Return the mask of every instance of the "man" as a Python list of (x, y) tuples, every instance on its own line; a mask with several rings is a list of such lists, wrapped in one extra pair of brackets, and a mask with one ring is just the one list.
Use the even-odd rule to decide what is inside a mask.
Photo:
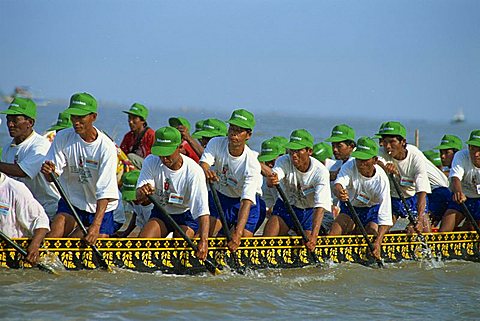
[[(306, 129), (298, 129), (291, 133), (289, 143), (285, 146), (289, 153), (278, 158), (272, 171), (268, 178), (268, 185), (272, 186), (280, 184), (284, 191), (309, 240), (305, 245), (309, 251), (314, 251), (325, 211), (329, 211), (332, 207), (329, 174), (325, 166), (312, 157), (313, 137)], [(298, 234), (299, 233), (282, 199), (278, 198), (272, 212), (272, 216), (265, 227), (264, 236), (288, 235), (290, 228)]]
[(72, 124), (69, 115), (63, 112), (60, 112), (58, 116), (57, 122), (47, 130), (47, 133), (43, 135), (48, 139), (50, 143), (54, 140), (56, 133), (57, 132), (66, 128), (68, 128), (72, 127)]
[[(71, 96), (69, 107), (64, 111), (69, 114), (74, 128), (65, 129), (58, 133), (48, 153), (42, 168), (42, 172), (48, 180), (51, 180), (51, 173), (56, 172), (59, 176), (59, 181), (65, 189), (66, 194), (88, 230), (87, 235), (83, 237), (89, 245), (95, 244), (98, 237), (107, 237), (115, 232), (113, 212), (118, 207), (118, 191), (116, 177), (117, 154), (114, 142), (93, 125), (97, 118), (97, 103), (94, 97), (87, 93), (77, 93)], [(71, 210), (64, 199), (59, 199), (57, 213), (54, 219), (48, 237), (82, 237), (82, 230), (76, 229), (77, 224)]]
[(330, 180), (333, 181), (335, 180), (341, 167), (344, 163), (350, 159), (350, 156), (353, 151), (355, 147), (355, 131), (349, 126), (345, 124), (341, 124), (336, 126), (332, 129), (331, 136), (324, 141), (331, 142), (332, 146), (333, 153), (338, 162), (329, 169), (330, 173)]
[[(209, 182), (218, 181), (217, 187), (219, 199), (227, 221), (228, 229), (233, 228), (232, 239), (228, 244), (230, 251), (236, 251), (240, 244), (241, 237), (252, 237), (260, 216), (259, 195), (261, 191), (262, 180), (260, 164), (257, 159), (258, 154), (250, 149), (246, 144), (251, 137), (255, 122), (254, 115), (245, 109), (238, 109), (233, 112), (229, 120), (228, 137), (215, 137), (209, 141), (201, 158), (200, 163)], [(216, 235), (222, 227), (216, 207), (213, 201), (213, 197), (209, 195), (210, 212), (211, 214), (210, 235)]]
[(147, 108), (143, 105), (135, 102), (128, 111), (122, 111), (128, 115), (128, 123), (130, 130), (124, 137), (120, 145), (121, 150), (125, 153), (135, 166), (137, 168), (141, 169), (143, 161), (143, 159), (151, 153), (151, 148), (155, 139), (155, 132), (147, 124), (147, 119), (149, 112)]
[(440, 154), (439, 152), (435, 152), (434, 150), (426, 150), (422, 152), (427, 159), (429, 161), (436, 167), (441, 170), (442, 170), (442, 166)]
[(462, 149), (463, 145), (461, 140), (458, 136), (452, 135), (447, 134), (442, 137), (440, 145), (436, 146), (435, 149), (439, 149), (440, 153), (441, 162), (443, 167), (443, 171), (448, 177), (452, 163), (455, 153)]
[(12, 142), (4, 147), (2, 157), (2, 162), (0, 162), (0, 171), (15, 179), (24, 183), (43, 207), (51, 220), (55, 214), (57, 205), (59, 199), (59, 195), (53, 184), (47, 182), (43, 176), (39, 174), (43, 162), (50, 147), (50, 142), (45, 138), (35, 132), (34, 127), (36, 116), (36, 104), (30, 99), (17, 97), (12, 102), (7, 110), (0, 112), (7, 115), (7, 125), (10, 135), (13, 139)]
[[(478, 224), (480, 224), (480, 130), (473, 130), (470, 135), (469, 140), (465, 142), (469, 147), (456, 153), (453, 159), (449, 177), (451, 182), (452, 198), (448, 205), (448, 208), (443, 217), (440, 229), (441, 232), (450, 232), (457, 228), (465, 217), (463, 210), (460, 204), (464, 203)], [(472, 229), (471, 222), (467, 221), (464, 225), (464, 229)]]
[[(387, 173), (395, 174), (402, 192), (413, 215), (417, 220), (417, 224), (416, 228), (420, 231), (428, 232), (430, 228), (427, 201), (427, 194), (432, 192), (427, 171), (427, 161), (425, 157), (416, 147), (410, 146), (407, 149), (406, 133), (406, 129), (401, 123), (394, 121), (384, 123), (381, 133), (383, 143), (383, 147), (380, 152), (381, 159), (378, 161)], [(407, 211), (395, 189), (392, 181), (390, 188), (392, 199), (392, 209), (394, 221), (399, 217), (407, 218)], [(412, 232), (412, 226), (409, 226), (409, 232)]]
[(189, 134), (191, 125), (187, 119), (183, 117), (172, 117), (168, 119), (169, 125), (179, 130), (182, 136), (182, 140), (181, 153), (191, 158), (198, 163), (201, 156), (203, 152), (203, 147)]
[(313, 146), (313, 150), (312, 157), (316, 159), (321, 162), (321, 163), (327, 167), (327, 169), (331, 168), (336, 162), (332, 159), (333, 155), (333, 151), (331, 145), (325, 142), (321, 142), (319, 143), (318, 143)]
[(32, 264), (37, 264), (39, 257), (39, 248), (46, 234), (49, 230), (49, 220), (43, 208), (24, 184), (12, 179), (0, 172), (0, 230), (10, 238), (14, 238), (31, 237), (32, 239), (27, 249), (27, 253), (26, 260)]
[[(152, 154), (146, 158), (138, 179), (136, 196), (138, 202), (146, 204), (148, 200), (147, 196), (154, 194), (159, 198), (159, 202), (190, 238), (199, 233), (200, 239), (196, 255), (200, 260), (205, 260), (207, 255), (208, 247), (209, 218), (208, 199), (208, 193), (204, 174), (201, 168), (196, 162), (180, 153), (182, 138), (180, 133), (177, 129), (167, 126), (157, 130), (155, 135), (156, 141), (152, 148)], [(154, 207), (149, 220), (140, 233), (140, 238), (166, 237), (169, 232), (174, 232), (175, 237), (179, 237), (179, 233), (173, 227), (158, 208)]]
[(359, 217), (362, 224), (367, 232), (377, 236), (374, 243), (374, 256), (380, 258), (382, 241), (385, 234), (393, 224), (392, 217), (389, 180), (385, 172), (380, 166), (376, 165), (378, 152), (378, 148), (377, 143), (370, 138), (366, 137), (361, 137), (356, 144), (356, 148), (352, 155), (355, 159), (347, 162), (342, 167), (334, 185), (334, 192), (341, 202), (340, 214), (335, 220), (333, 224), (329, 235), (337, 235), (348, 234), (358, 229), (353, 218), (353, 214), (344, 202), (350, 201)]

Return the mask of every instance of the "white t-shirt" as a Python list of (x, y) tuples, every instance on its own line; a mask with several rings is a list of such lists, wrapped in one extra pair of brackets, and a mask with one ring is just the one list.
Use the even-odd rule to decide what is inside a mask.
[(49, 219), (40, 203), (36, 200), (28, 188), (22, 183), (8, 177), (0, 172), (0, 230), (10, 238), (29, 237), (33, 237), (35, 229), (44, 228), (50, 231), (49, 224)]
[(267, 186), (267, 180), (264, 176), (263, 180), (262, 191), (262, 198), (265, 202), (266, 206), (267, 209), (272, 208), (274, 206), (278, 196), (276, 192), (275, 188), (271, 188)]
[(50, 142), (44, 137), (34, 132), (21, 143), (17, 145), (12, 142), (4, 147), (2, 155), (2, 161), (11, 164), (17, 164), (25, 173), (28, 177), (11, 177), (25, 184), (38, 201), (44, 208), (49, 217), (52, 218), (56, 213), (58, 202), (60, 197), (53, 183), (49, 183), (40, 172), (41, 167), (45, 159), (45, 157), (50, 147)]
[(58, 132), (47, 155), (46, 159), (53, 161), (56, 167), (56, 171), (60, 174), (60, 182), (73, 205), (78, 208), (94, 214), (96, 211), (96, 202), (100, 199), (112, 199), (107, 206), (106, 212), (112, 211), (118, 207), (118, 192), (116, 172), (117, 162), (117, 151), (114, 143), (104, 134), (100, 130), (96, 129), (98, 136), (96, 140), (90, 143), (85, 142), (71, 127)]
[[(385, 163), (391, 163), (395, 164), (400, 174), (400, 181), (399, 183), (402, 191), (405, 197), (413, 197), (416, 193), (421, 192), (431, 193), (431, 189), (428, 177), (427, 168), (424, 155), (416, 148), (411, 148), (407, 149), (407, 157), (403, 160), (396, 160), (387, 153), (383, 147), (379, 151), (380, 160)], [(399, 197), (396, 192), (394, 185), (390, 183), (391, 197)]]
[(419, 155), (423, 156), (424, 161), (426, 165), (427, 172), (432, 191), (433, 190), (440, 187), (448, 187), (449, 183), (448, 179), (445, 174), (430, 161), (426, 158), (426, 157), (417, 147), (413, 145), (407, 144), (407, 150), (410, 151), (414, 151), (419, 153)]
[(278, 176), (281, 185), (291, 205), (301, 209), (310, 208), (322, 208), (326, 211), (330, 211), (332, 206), (329, 173), (325, 166), (319, 161), (310, 156), (310, 168), (304, 173), (297, 170), (291, 161), (290, 155), (283, 155), (276, 160), (273, 170)]
[(126, 221), (125, 208), (122, 201), (122, 194), (120, 190), (118, 190), (118, 199), (119, 199), (117, 208), (113, 211), (113, 218), (114, 222), (123, 224)]
[(468, 149), (463, 150), (459, 151), (455, 154), (452, 162), (452, 166), (450, 171), (449, 178), (457, 177), (461, 181), (462, 191), (467, 198), (480, 198), (480, 168), (476, 167), (470, 159), (470, 155)]
[(155, 188), (155, 193), (158, 197), (160, 205), (162, 205), (169, 214), (182, 214), (189, 209), (194, 219), (204, 215), (209, 215), (208, 198), (208, 193), (205, 175), (201, 167), (195, 161), (188, 157), (181, 155), (183, 162), (181, 168), (175, 171), (170, 169), (163, 164), (160, 157), (152, 154), (146, 157), (143, 163), (139, 178), (137, 184), (138, 188), (148, 183)]
[(215, 165), (215, 170), (220, 180), (217, 185), (219, 192), (229, 197), (236, 198), (247, 199), (256, 204), (256, 194), (262, 194), (261, 188), (263, 180), (261, 174), (261, 169), (260, 164), (257, 159), (258, 153), (245, 146), (243, 153), (237, 157), (231, 156), (228, 149), (228, 137), (215, 137), (210, 140), (205, 149), (200, 161), (206, 163), (211, 166)]
[(354, 207), (370, 207), (379, 204), (379, 211), (378, 215), (379, 221), (379, 225), (393, 225), (392, 216), (391, 198), (390, 193), (390, 184), (387, 175), (381, 167), (375, 164), (375, 173), (373, 177), (366, 177), (360, 174), (356, 165), (356, 160), (351, 160), (343, 165), (335, 182), (339, 184), (348, 191), (349, 199)]

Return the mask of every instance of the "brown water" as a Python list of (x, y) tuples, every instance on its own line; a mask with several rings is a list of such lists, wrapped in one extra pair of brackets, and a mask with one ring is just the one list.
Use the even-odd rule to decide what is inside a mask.
[(12, 270), (0, 269), (1, 318), (7, 320), (51, 320), (55, 319), (82, 320), (86, 319), (143, 320), (171, 319), (176, 320), (201, 320), (224, 319), (255, 320), (268, 318), (278, 320), (303, 319), (408, 319), (469, 320), (480, 319), (480, 264), (461, 261), (443, 262), (407, 262), (387, 265), (386, 269), (374, 269), (355, 264), (333, 264), (324, 268), (310, 267), (300, 269), (248, 271), (246, 275), (228, 274), (220, 275), (179, 276), (139, 273), (120, 270), (110, 273), (101, 270), (89, 271), (64, 271), (55, 276), (36, 270)]

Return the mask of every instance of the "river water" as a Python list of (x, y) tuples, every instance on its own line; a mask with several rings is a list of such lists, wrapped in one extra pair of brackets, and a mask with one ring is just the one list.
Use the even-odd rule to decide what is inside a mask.
[[(219, 276), (202, 275), (194, 276), (177, 276), (116, 270), (113, 274), (103, 271), (62, 271), (58, 277), (34, 269), (24, 270), (0, 269), (0, 320), (84, 320), (88, 319), (135, 320), (157, 320), (161, 319), (184, 320), (238, 319), (245, 320), (273, 319), (278, 320), (305, 319), (345, 319), (368, 320), (374, 319), (453, 320), (469, 320), (480, 319), (480, 264), (461, 261), (436, 262), (417, 261), (388, 264), (384, 270), (347, 263), (287, 270), (247, 271), (246, 275), (225, 273)], [(357, 136), (374, 134), (384, 119), (325, 119), (319, 117), (285, 117), (275, 115), (257, 115), (257, 124), (250, 146), (258, 151), (261, 141), (273, 135), (288, 135), (295, 128), (305, 128), (311, 131), (316, 140), (325, 139), (335, 124), (345, 122), (356, 128)], [(420, 148), (425, 149), (434, 147), (445, 133), (456, 134), (466, 140), (471, 129), (480, 128), (479, 121), (454, 125), (447, 123), (435, 123), (422, 120), (407, 120), (408, 141), (413, 142), (413, 132), (416, 127), (420, 130)], [(166, 125), (169, 116), (186, 116), (193, 123), (197, 120), (213, 116), (226, 120), (231, 111), (209, 112), (178, 110), (158, 110), (150, 113), (150, 127), (157, 128)], [(127, 130), (126, 115), (120, 112), (127, 107), (100, 109), (98, 127), (106, 130), (119, 142)], [(40, 107), (36, 128), (40, 133), (54, 122), (62, 106)], [(3, 146), (10, 141), (4, 121), (0, 129), (0, 142)]]

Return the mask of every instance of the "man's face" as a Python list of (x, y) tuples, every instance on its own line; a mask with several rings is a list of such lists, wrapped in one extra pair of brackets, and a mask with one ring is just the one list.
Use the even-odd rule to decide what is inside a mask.
[(405, 139), (399, 140), (398, 137), (394, 136), (389, 136), (387, 135), (382, 137), (383, 139), (383, 146), (385, 150), (390, 156), (394, 158), (399, 159), (401, 153), (405, 150), (406, 146), (406, 141)]
[(369, 177), (371, 174), (377, 161), (377, 157), (373, 157), (367, 160), (355, 159), (356, 165), (361, 175), (366, 176), (364, 177)]
[(469, 154), (472, 161), (475, 166), (480, 168), (480, 147), (472, 145), (468, 145)]
[(144, 127), (145, 121), (140, 117), (136, 115), (128, 114), (128, 124), (130, 128), (131, 131), (136, 132), (140, 132)]
[(12, 138), (20, 137), (28, 134), (28, 133), (33, 126), (33, 120), (23, 115), (7, 115), (6, 117), (7, 121), (7, 125), (9, 133)]
[(451, 166), (455, 153), (454, 149), (441, 149), (440, 152), (440, 156), (442, 164), (442, 165), (447, 167), (451, 167)]
[(235, 125), (230, 124), (228, 131), (228, 135), (229, 145), (233, 147), (237, 147), (245, 145), (246, 141), (251, 138), (251, 132), (244, 128), (239, 127)]
[(347, 144), (343, 141), (341, 142), (332, 142), (332, 146), (333, 152), (335, 159), (344, 161), (348, 160), (354, 148), (352, 145)]
[(84, 116), (70, 115), (71, 119), (75, 132), (80, 135), (84, 134), (93, 127), (93, 124), (96, 119), (97, 114), (96, 113), (92, 113)]
[(312, 149), (310, 148), (304, 148), (296, 150), (290, 149), (288, 151), (290, 157), (293, 164), (297, 169), (306, 168), (310, 165), (310, 160), (309, 158), (312, 154)]
[(159, 156), (163, 164), (167, 166), (169, 169), (176, 170), (176, 165), (181, 161), (180, 148), (177, 148), (174, 153), (169, 156)]

